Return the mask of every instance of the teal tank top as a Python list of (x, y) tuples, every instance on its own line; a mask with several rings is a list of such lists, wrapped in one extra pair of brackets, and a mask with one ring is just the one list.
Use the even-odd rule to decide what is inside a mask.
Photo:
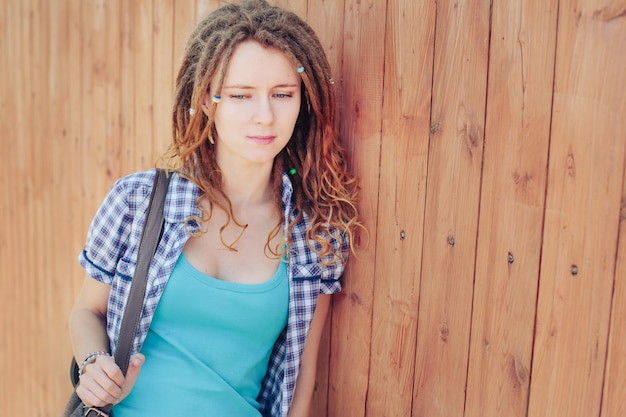
[(260, 417), (257, 399), (274, 344), (287, 323), (289, 294), (286, 262), (281, 262), (274, 276), (261, 284), (240, 284), (222, 281), (206, 275), (195, 269), (182, 253), (174, 268), (158, 305), (147, 336), (141, 350), (146, 359), (133, 390), (127, 398), (113, 408), (113, 417), (174, 416), (205, 416)]

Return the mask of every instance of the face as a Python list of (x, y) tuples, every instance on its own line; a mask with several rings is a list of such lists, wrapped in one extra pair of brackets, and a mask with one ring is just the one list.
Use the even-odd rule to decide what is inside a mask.
[(293, 65), (282, 52), (274, 48), (267, 48), (254, 41), (245, 41), (237, 46), (227, 67), (221, 92), (211, 91), (212, 95), (216, 94), (222, 97), (218, 104), (213, 104), (211, 96), (205, 99), (204, 110), (208, 113), (208, 106), (217, 105), (214, 119), (217, 135), (215, 142), (215, 155), (218, 165), (222, 167), (228, 166), (261, 165), (271, 166), (275, 157), (286, 145), (290, 139), (300, 110), (301, 92), (301, 79)]

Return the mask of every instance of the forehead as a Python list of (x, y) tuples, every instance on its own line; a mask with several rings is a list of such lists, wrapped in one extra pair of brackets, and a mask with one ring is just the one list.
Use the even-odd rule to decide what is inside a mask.
[(249, 40), (243, 42), (236, 46), (230, 60), (227, 65), (224, 81), (224, 88), (234, 84), (241, 84), (253, 86), (276, 83), (295, 82), (300, 78), (293, 64), (282, 51), (274, 47), (266, 47), (255, 41)]

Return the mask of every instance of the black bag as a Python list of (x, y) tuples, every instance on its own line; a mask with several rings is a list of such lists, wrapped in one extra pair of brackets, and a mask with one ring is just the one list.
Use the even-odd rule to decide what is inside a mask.
[[(160, 237), (163, 225), (163, 209), (170, 176), (163, 170), (158, 169), (155, 177), (153, 191), (151, 195), (146, 219), (140, 243), (136, 268), (132, 281), (128, 300), (120, 328), (120, 333), (115, 354), (115, 361), (125, 375), (128, 368), (133, 341), (139, 321), (146, 289), (149, 265), (155, 253)], [(74, 390), (66, 406), (63, 417), (109, 417), (112, 405), (97, 408), (85, 406)], [(78, 366), (73, 357), (70, 368), (70, 379), (75, 388), (79, 381)]]

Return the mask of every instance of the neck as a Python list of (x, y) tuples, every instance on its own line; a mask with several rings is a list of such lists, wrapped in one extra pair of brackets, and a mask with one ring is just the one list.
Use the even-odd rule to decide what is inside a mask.
[(266, 202), (272, 198), (272, 185), (271, 181), (272, 165), (252, 165), (247, 167), (227, 168), (221, 168), (223, 177), (224, 190), (234, 208), (249, 204), (253, 204)]

